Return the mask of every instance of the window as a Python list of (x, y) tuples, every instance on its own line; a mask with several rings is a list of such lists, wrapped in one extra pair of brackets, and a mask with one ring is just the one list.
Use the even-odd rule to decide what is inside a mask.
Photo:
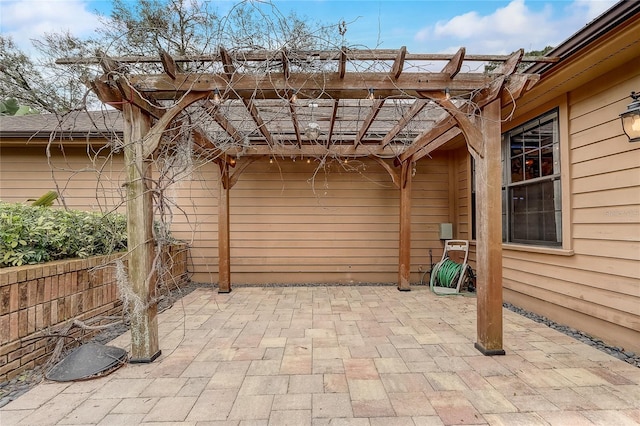
[(561, 246), (562, 240), (560, 161), (560, 153), (558, 123), (558, 111), (554, 110), (522, 125), (508, 132), (503, 135), (503, 200), (502, 204), (503, 220), (503, 241), (524, 244), (552, 246)]

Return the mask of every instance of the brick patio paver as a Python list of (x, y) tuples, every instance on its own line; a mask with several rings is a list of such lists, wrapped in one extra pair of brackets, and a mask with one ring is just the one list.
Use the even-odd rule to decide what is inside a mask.
[[(640, 425), (640, 370), (543, 325), (504, 310), (504, 356), (484, 357), (475, 350), (475, 299), (467, 296), (439, 298), (423, 287), (414, 287), (411, 292), (398, 292), (394, 286), (312, 287), (238, 287), (230, 294), (218, 294), (214, 289), (197, 289), (159, 316), (159, 336), (162, 355), (152, 364), (128, 364), (108, 376), (89, 381), (69, 383), (44, 382), (0, 409), (0, 426), (81, 424), (120, 425), (267, 426), (305, 425), (362, 426), (487, 424), (496, 425)], [(109, 344), (129, 348), (128, 332)]]

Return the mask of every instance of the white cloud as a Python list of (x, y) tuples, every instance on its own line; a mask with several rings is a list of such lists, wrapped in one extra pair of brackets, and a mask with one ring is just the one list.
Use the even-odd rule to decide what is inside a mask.
[(535, 3), (535, 7), (530, 7), (531, 3), (524, 0), (513, 0), (505, 6), (497, 9), (491, 13), (482, 15), (476, 11), (470, 11), (445, 21), (439, 21), (432, 26), (420, 29), (413, 38), (420, 43), (444, 42), (448, 45), (442, 49), (448, 51), (464, 45), (469, 53), (486, 53), (507, 54), (519, 48), (527, 50), (537, 50), (549, 45), (555, 46), (574, 33), (613, 4), (616, 0), (575, 0), (562, 9), (558, 8), (558, 3), (550, 2), (545, 4)]
[(25, 0), (9, 1), (1, 0), (0, 6), (2, 34), (11, 36), (16, 44), (23, 50), (28, 51), (32, 49), (30, 40), (40, 38), (44, 33), (63, 32), (68, 31), (72, 34), (79, 36), (86, 35), (95, 31), (99, 24), (97, 15), (87, 10), (87, 3), (81, 0)]
[(576, 14), (581, 15), (581, 14), (585, 17), (587, 21), (593, 20), (614, 4), (617, 0), (576, 0), (569, 6), (578, 10)]

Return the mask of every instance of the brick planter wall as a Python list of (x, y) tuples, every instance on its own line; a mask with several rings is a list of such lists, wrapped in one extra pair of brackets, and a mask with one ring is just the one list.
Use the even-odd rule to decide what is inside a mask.
[[(55, 340), (42, 337), (47, 330), (57, 330), (68, 324), (69, 320), (76, 318), (84, 321), (99, 316), (121, 315), (123, 305), (119, 299), (115, 276), (115, 260), (123, 255), (116, 254), (85, 259), (73, 259), (42, 264), (0, 269), (0, 382), (10, 380), (22, 372), (47, 361), (48, 356), (55, 346)], [(187, 267), (187, 245), (174, 245), (165, 248), (163, 255), (163, 265), (167, 266), (168, 274), (162, 279), (171, 287), (180, 286), (188, 282)], [(75, 337), (80, 337), (82, 331), (75, 329)]]

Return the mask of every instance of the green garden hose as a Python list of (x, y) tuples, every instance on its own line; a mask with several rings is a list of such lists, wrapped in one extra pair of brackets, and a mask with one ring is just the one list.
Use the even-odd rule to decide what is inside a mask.
[(455, 288), (459, 279), (460, 274), (462, 271), (462, 265), (455, 262), (447, 258), (436, 265), (432, 274), (430, 284), (433, 289), (434, 286), (450, 288)]

